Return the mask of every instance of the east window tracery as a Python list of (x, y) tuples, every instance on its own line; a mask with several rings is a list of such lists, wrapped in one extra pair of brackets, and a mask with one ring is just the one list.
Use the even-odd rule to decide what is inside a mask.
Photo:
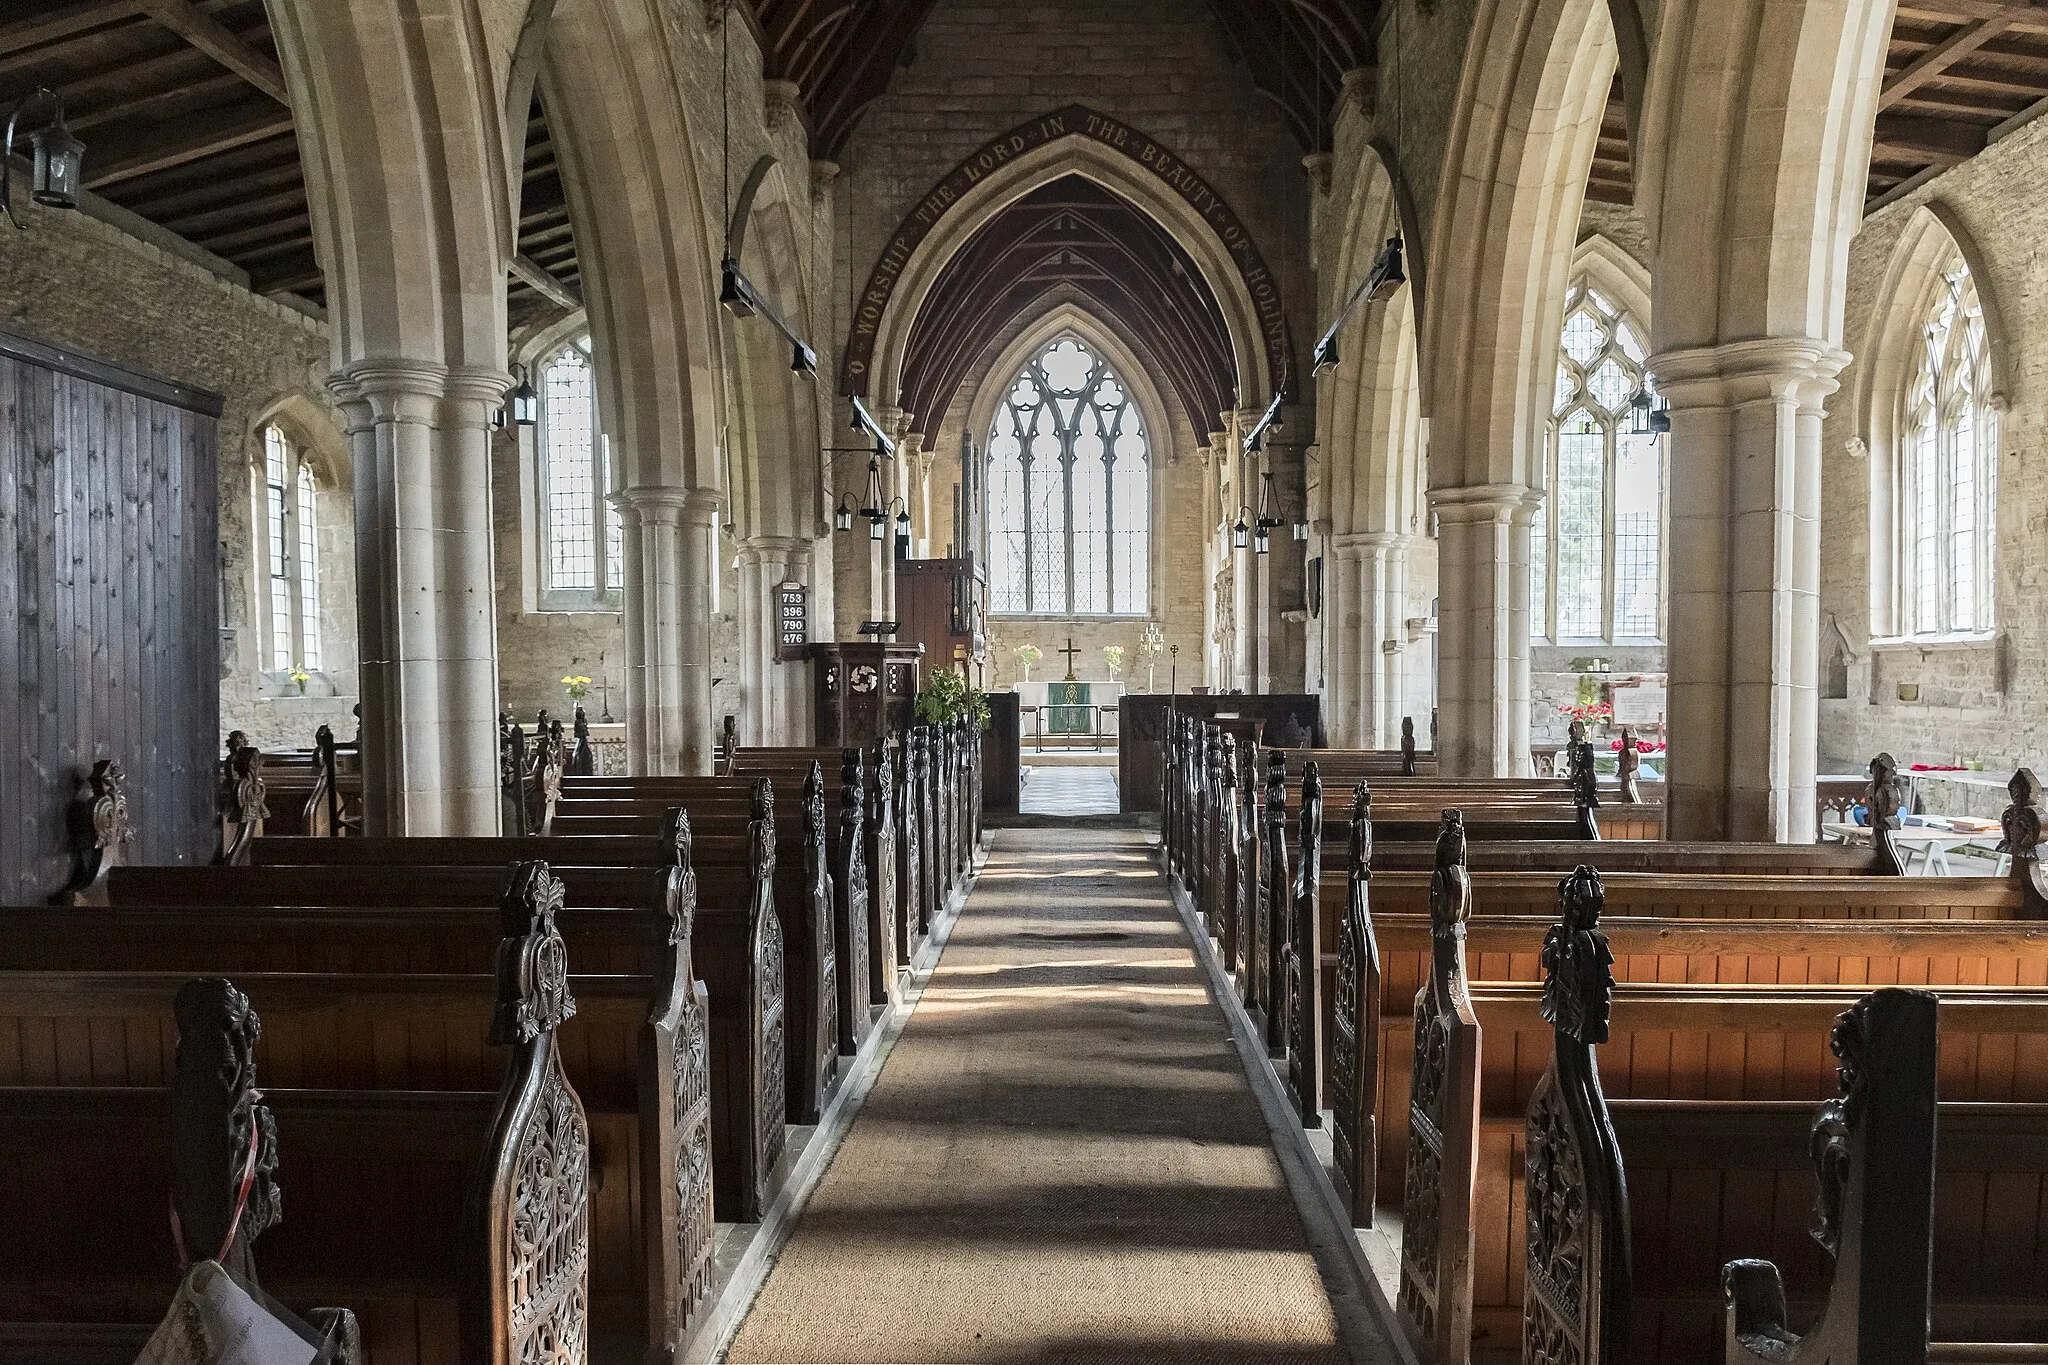
[(1144, 422), (1127, 384), (1093, 347), (1068, 336), (1046, 346), (1012, 379), (995, 415), (988, 441), (988, 547), (992, 611), (1001, 614), (1140, 615), (1149, 606), (1150, 452)]

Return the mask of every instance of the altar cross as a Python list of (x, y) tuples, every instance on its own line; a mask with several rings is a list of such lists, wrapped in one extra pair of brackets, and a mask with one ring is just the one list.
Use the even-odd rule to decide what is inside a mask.
[(1068, 656), (1068, 663), (1065, 681), (1073, 682), (1078, 680), (1074, 669), (1075, 659), (1081, 651), (1074, 645), (1071, 635), (1066, 646), (1062, 649), (1055, 651)]

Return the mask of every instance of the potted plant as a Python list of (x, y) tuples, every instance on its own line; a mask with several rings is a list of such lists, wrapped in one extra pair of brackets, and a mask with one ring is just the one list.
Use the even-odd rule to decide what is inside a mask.
[(1030, 683), (1030, 668), (1042, 659), (1042, 652), (1033, 644), (1027, 642), (1016, 647), (1014, 653), (1022, 665), (1024, 683)]
[(970, 685), (963, 673), (945, 669), (931, 675), (926, 686), (915, 698), (914, 709), (919, 719), (927, 724), (942, 725), (954, 722), (963, 716), (972, 716), (978, 729), (987, 729), (991, 718), (991, 708), (984, 693)]

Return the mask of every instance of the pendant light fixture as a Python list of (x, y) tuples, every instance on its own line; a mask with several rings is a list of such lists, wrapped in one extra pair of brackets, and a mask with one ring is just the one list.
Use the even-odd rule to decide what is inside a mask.
[(880, 542), (886, 538), (885, 526), (890, 516), (885, 505), (881, 479), (880, 458), (883, 453), (878, 444), (875, 454), (870, 457), (865, 505), (859, 509), (859, 514), (869, 521), (869, 539)]
[(0, 172), (0, 210), (18, 228), (27, 228), (15, 215), (11, 199), (11, 165), (17, 126), (23, 111), (39, 100), (47, 100), (53, 108), (51, 122), (28, 136), (33, 152), (32, 199), (41, 206), (64, 210), (76, 209), (82, 186), (82, 162), (86, 146), (73, 135), (65, 123), (61, 99), (48, 87), (39, 87), (17, 103), (8, 116), (5, 135), (5, 165)]
[(1250, 542), (1250, 508), (1241, 505), (1237, 519), (1231, 531), (1232, 547), (1239, 550), (1247, 548)]

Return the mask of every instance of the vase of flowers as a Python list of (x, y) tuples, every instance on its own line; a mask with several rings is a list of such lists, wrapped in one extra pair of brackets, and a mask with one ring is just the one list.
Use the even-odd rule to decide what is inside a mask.
[(295, 684), (298, 695), (304, 696), (311, 677), (310, 672), (301, 665), (294, 665), (288, 672), (289, 679)]
[(1125, 648), (1120, 645), (1110, 645), (1104, 647), (1102, 651), (1107, 673), (1112, 680), (1120, 680), (1125, 662)]
[(1043, 658), (1042, 652), (1033, 644), (1027, 642), (1016, 647), (1014, 653), (1022, 666), (1023, 680), (1026, 684), (1030, 682), (1030, 669)]
[(588, 697), (593, 685), (593, 678), (578, 674), (566, 676), (561, 680), (571, 703), (580, 703)]

